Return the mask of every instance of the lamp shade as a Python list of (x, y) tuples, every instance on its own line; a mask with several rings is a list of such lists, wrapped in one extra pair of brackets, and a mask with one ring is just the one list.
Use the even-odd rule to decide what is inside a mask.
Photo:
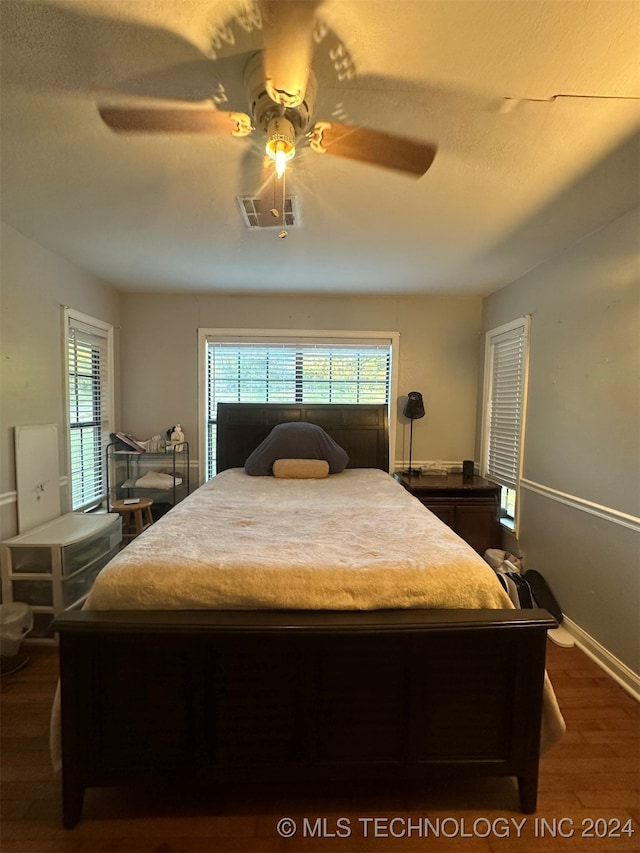
[(408, 398), (403, 411), (404, 416), (411, 420), (421, 418), (425, 416), (425, 410), (421, 392), (413, 391), (408, 393)]

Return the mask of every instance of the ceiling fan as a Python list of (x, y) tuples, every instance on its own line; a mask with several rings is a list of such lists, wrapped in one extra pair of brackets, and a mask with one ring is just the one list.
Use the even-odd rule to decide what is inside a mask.
[(257, 8), (260, 14), (264, 49), (250, 57), (244, 71), (244, 82), (250, 113), (222, 111), (210, 102), (195, 105), (183, 102), (160, 106), (99, 106), (99, 112), (104, 122), (114, 131), (126, 133), (198, 133), (244, 137), (256, 130), (264, 135), (266, 153), (278, 179), (283, 179), (286, 164), (294, 157), (297, 148), (308, 146), (314, 151), (399, 171), (415, 177), (421, 177), (432, 165), (437, 149), (434, 143), (418, 141), (356, 125), (334, 121), (314, 120), (313, 116), (317, 86), (316, 78), (311, 68), (315, 43), (313, 38), (316, 10), (323, 0), (257, 0)]

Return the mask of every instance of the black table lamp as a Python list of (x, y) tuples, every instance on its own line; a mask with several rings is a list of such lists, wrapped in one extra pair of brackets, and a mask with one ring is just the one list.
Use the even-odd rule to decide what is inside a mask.
[(421, 469), (412, 469), (412, 453), (413, 431), (413, 421), (421, 418), (425, 416), (425, 411), (421, 392), (413, 391), (408, 393), (408, 398), (403, 411), (404, 416), (410, 420), (410, 449), (409, 468), (405, 473), (410, 475), (415, 474), (421, 474)]

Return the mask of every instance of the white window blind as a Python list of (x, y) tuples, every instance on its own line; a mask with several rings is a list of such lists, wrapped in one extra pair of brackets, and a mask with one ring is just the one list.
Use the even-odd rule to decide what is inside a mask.
[(72, 510), (81, 510), (97, 504), (106, 496), (106, 472), (105, 449), (109, 439), (111, 417), (110, 404), (111, 389), (110, 362), (111, 333), (109, 327), (96, 321), (95, 326), (71, 312), (67, 312), (67, 353), (71, 498)]
[(516, 489), (518, 484), (523, 430), (528, 332), (527, 318), (488, 333), (486, 366), (487, 374), (487, 396), (485, 402), (485, 475), (507, 488)]
[(206, 366), (206, 401), (207, 423), (206, 450), (206, 479), (215, 475), (216, 433), (216, 414), (218, 402), (236, 402), (370, 404), (389, 402), (391, 369), (391, 340), (381, 340), (292, 342), (220, 341), (208, 340)]

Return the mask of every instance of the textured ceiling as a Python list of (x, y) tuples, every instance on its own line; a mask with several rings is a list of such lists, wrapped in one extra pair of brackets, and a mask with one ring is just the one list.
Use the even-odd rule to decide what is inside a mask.
[(433, 167), (419, 181), (397, 172), (301, 150), (289, 166), (287, 179), (300, 211), (300, 224), (282, 241), (273, 230), (252, 233), (244, 227), (236, 197), (257, 191), (261, 172), (259, 134), (240, 139), (175, 134), (123, 136), (110, 131), (100, 119), (96, 104), (129, 103), (137, 98), (198, 101), (225, 97), (234, 109), (248, 110), (241, 78), (248, 56), (261, 48), (260, 20), (252, 3), (217, 0), (79, 0), (50, 2), (0, 0), (1, 70), (1, 214), (4, 221), (108, 282), (134, 290), (335, 293), (489, 293), (638, 204), (640, 100), (640, 2), (486, 0), (421, 2), (327, 0), (317, 8), (315, 68), (319, 88), (314, 117), (340, 120), (438, 144)]

